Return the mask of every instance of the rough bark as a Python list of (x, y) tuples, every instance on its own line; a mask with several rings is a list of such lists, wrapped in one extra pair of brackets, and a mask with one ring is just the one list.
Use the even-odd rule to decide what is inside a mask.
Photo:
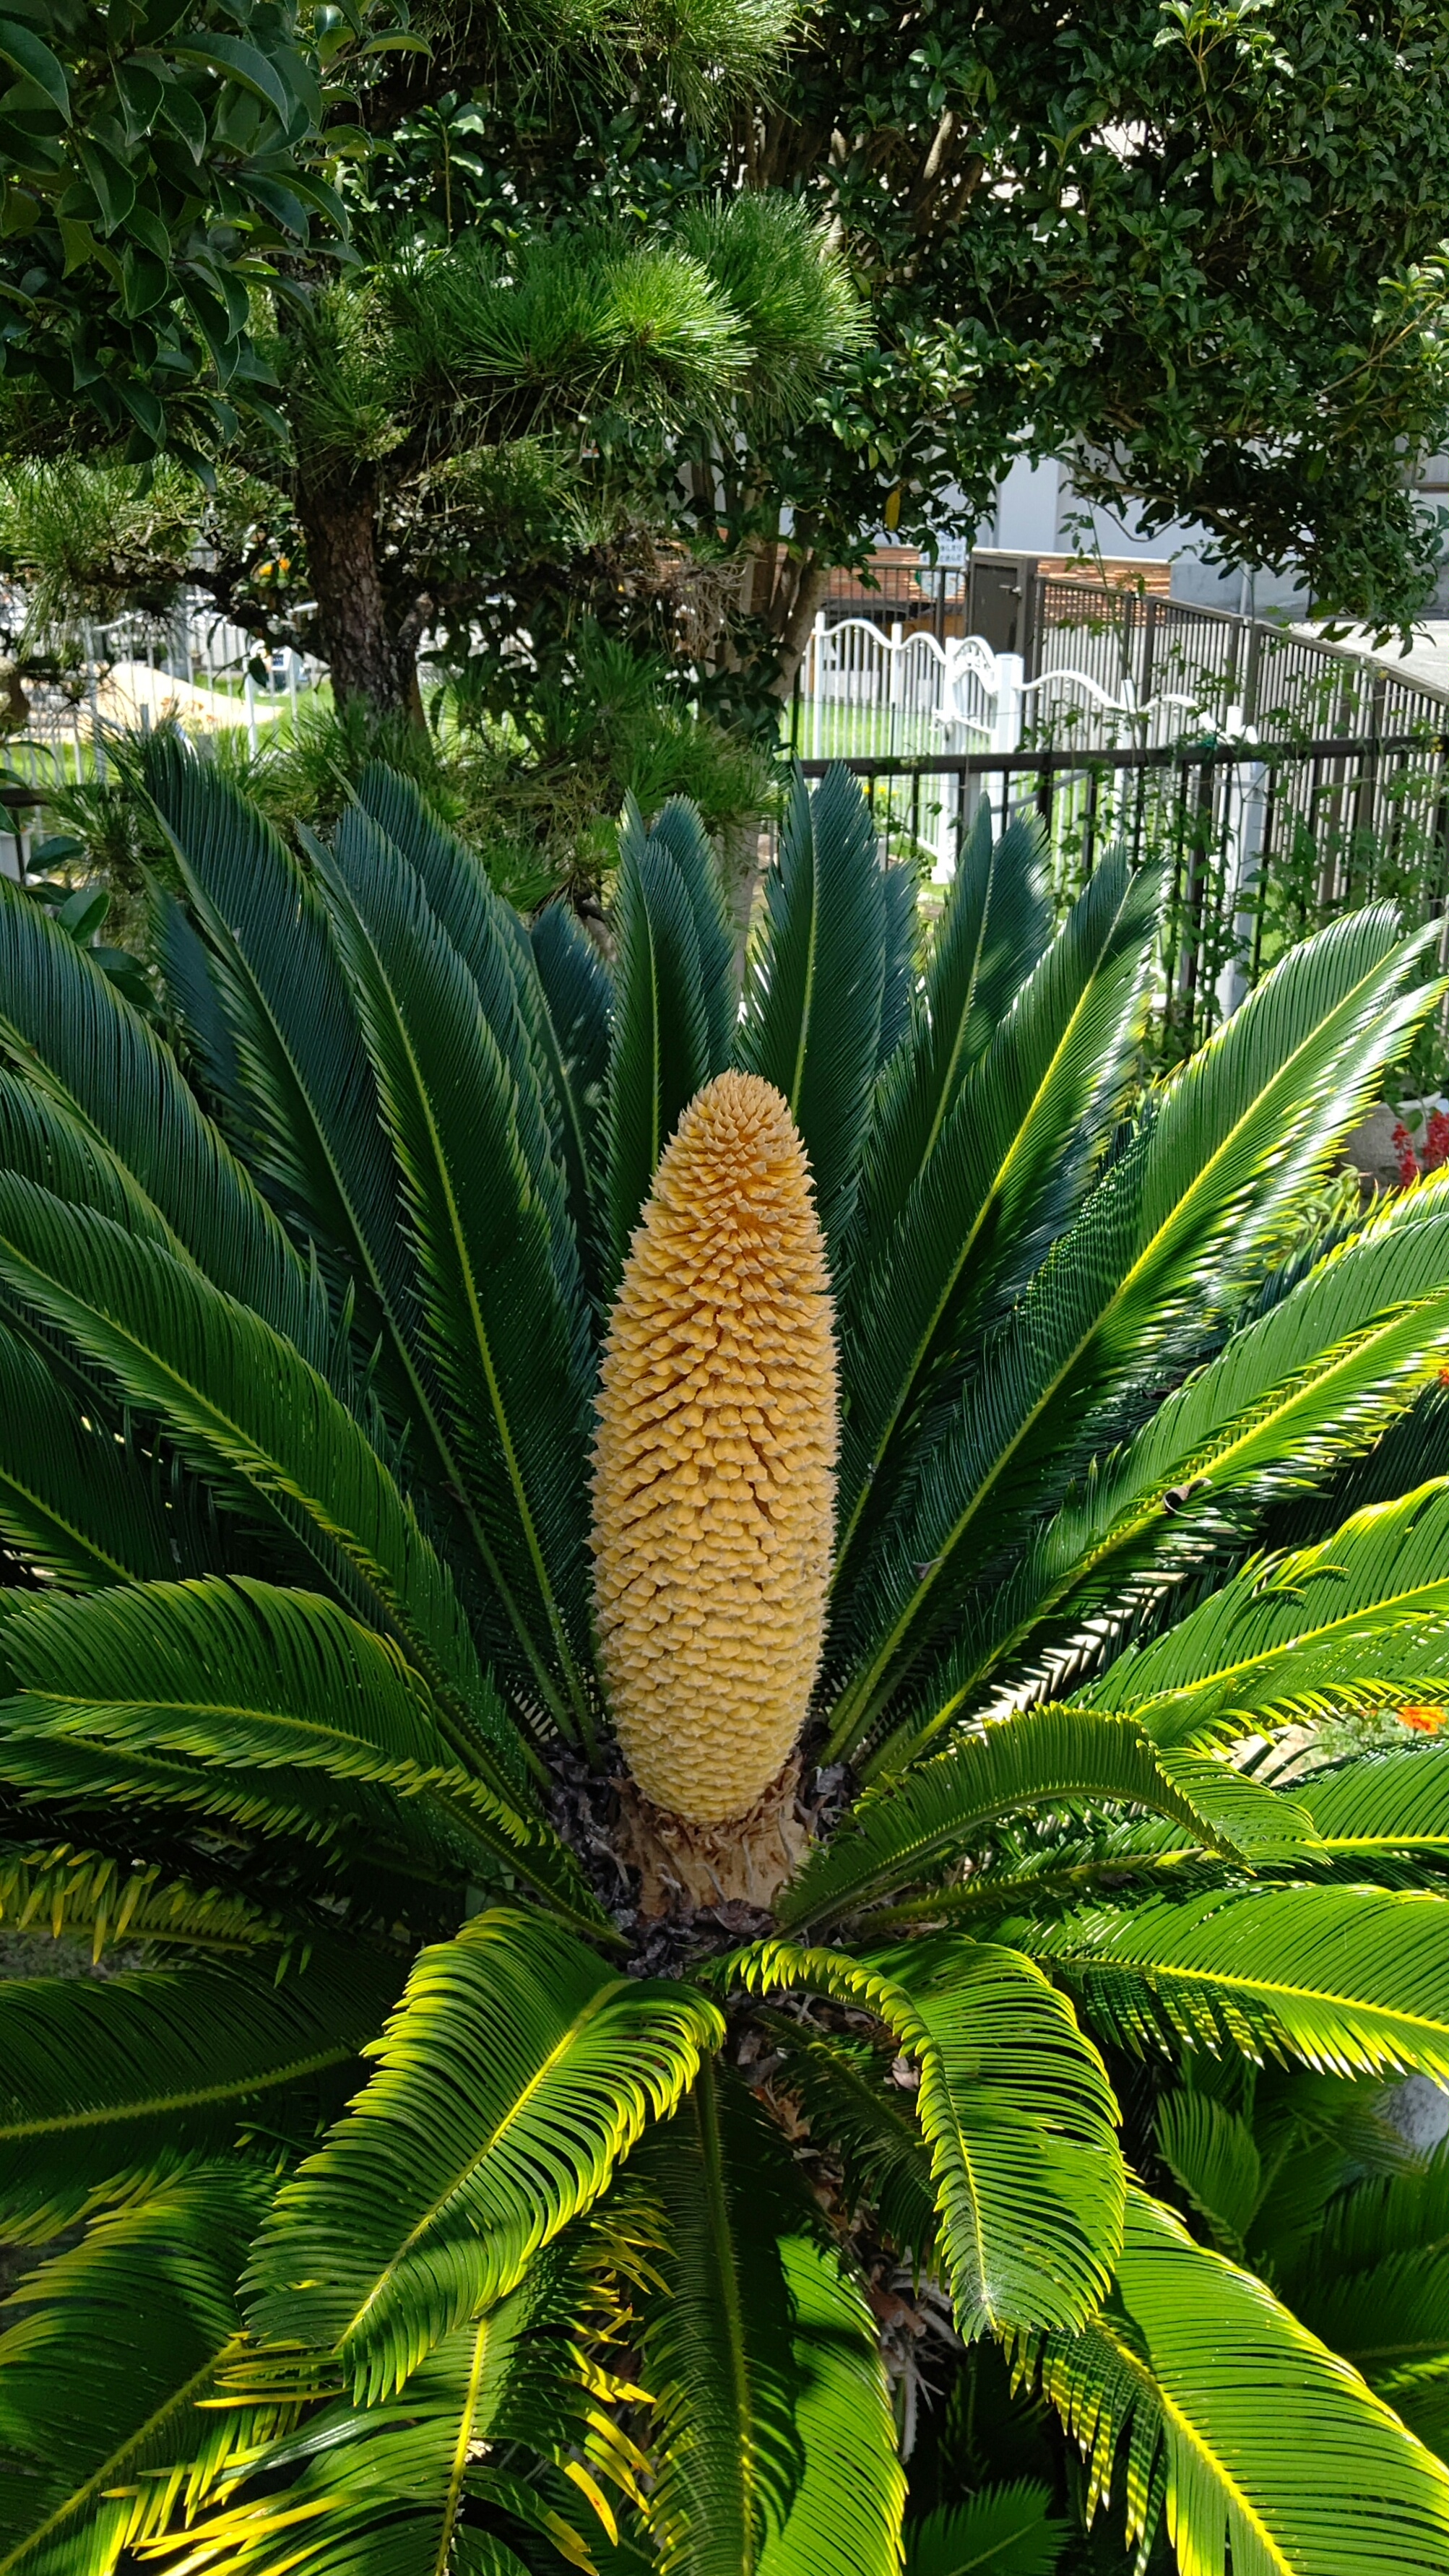
[(370, 473), (304, 473), (298, 484), (298, 514), (306, 538), (309, 575), (316, 603), (319, 640), (329, 666), (336, 702), (362, 697), (381, 713), (412, 713), (418, 695), (414, 651), (390, 634), (378, 560), (376, 484)]

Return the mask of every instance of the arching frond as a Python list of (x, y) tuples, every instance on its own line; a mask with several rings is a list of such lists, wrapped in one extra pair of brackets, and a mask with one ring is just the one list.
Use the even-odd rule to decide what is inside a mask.
[(86, 953), (8, 881), (0, 891), (0, 1044), (33, 1081), (107, 1145), (179, 1241), (219, 1289), (251, 1307), (319, 1366), (325, 1365), (332, 1338), (325, 1296), (221, 1135), (199, 1109), (167, 1050)]
[(486, 1873), (499, 1863), (585, 1920), (603, 1922), (573, 1860), (547, 1825), (500, 1798), (452, 1760), (442, 1717), (428, 1690), (395, 1646), (320, 1596), (242, 1579), (115, 1587), (81, 1601), (21, 1600), (5, 1625), (4, 1650), (11, 1695), (0, 1704), (0, 1778), (7, 1776), (19, 1747), (33, 1738), (183, 1757), (196, 1764), (255, 1774), (280, 1769), (391, 1789), (402, 1841), (415, 1813), (425, 1854), (447, 1819), (457, 1838), (459, 1861)]
[(245, 2123), (280, 2129), (299, 2104), (303, 2138), (331, 2103), (402, 1984), (400, 1962), (331, 1944), (278, 1977), (263, 1966), (207, 1964), (130, 1972), (103, 1980), (40, 1978), (0, 1982), (0, 2232), (16, 2241), (43, 2242), (88, 2208), (135, 2190), (199, 2153), (225, 2152)]
[(685, 2105), (647, 2144), (636, 2171), (639, 2185), (657, 2204), (663, 2227), (657, 2288), (644, 2306), (643, 2373), (654, 2399), (649, 2439), (654, 2473), (648, 2516), (661, 2576), (810, 2576), (825, 2565), (847, 2576), (895, 2576), (904, 2485), (875, 2334), (861, 2292), (843, 2276), (783, 2144), (734, 2083), (705, 2066)]
[[(725, 1961), (713, 1974), (763, 1993), (794, 1987), (823, 1992), (876, 2015), (920, 2070), (916, 2112), (930, 2152), (940, 2229), (939, 2246), (963, 2338), (1090, 2314), (1105, 2289), (1120, 2231), (1123, 2181), (1111, 2090), (1097, 2052), (1080, 2031), (1069, 2005), (1015, 1951), (943, 1937), (858, 1961), (845, 1952), (767, 1939)], [(1020, 2224), (1023, 2200), (1032, 2207), (1031, 2227)]]
[(1089, 2460), (1094, 2494), (1109, 2492), (1120, 2443), (1131, 2430), (1125, 2478), (1129, 2541), (1150, 2532), (1163, 2509), (1180, 2567), (1204, 2575), (1263, 2576), (1432, 2576), (1449, 2544), (1449, 2469), (1419, 2444), (1352, 2368), (1325, 2349), (1258, 2281), (1192, 2240), (1175, 2216), (1134, 2189), (1114, 2297), (1101, 2319), (1076, 2338), (1051, 2338), (1042, 2356), (1042, 2381)]
[(1391, 916), (1376, 913), (1341, 922), (1291, 954), (1163, 1094), (1160, 1104), (1043, 1263), (957, 1408), (924, 1454), (917, 1487), (863, 1585), (853, 1630), (861, 1639), (856, 1667), (840, 1694), (831, 1737), (837, 1750), (858, 1744), (950, 1616), (984, 1546), (1000, 1547), (1050, 1451), (1070, 1446), (1103, 1398), (1131, 1383), (1147, 1386), (1243, 1267), (1282, 1195), (1320, 1165), (1387, 1058), (1406, 1041), (1425, 1004), (1411, 985), (1422, 941), (1399, 942)]
[(174, 2176), (138, 2205), (95, 2222), (81, 2243), (27, 2276), (7, 2305), (8, 2330), (0, 2335), (0, 2569), (4, 2576), (79, 2576), (112, 2568), (127, 2539), (146, 2527), (148, 2492), (154, 2473), (201, 2447), (211, 2428), (196, 2408), (214, 2390), (218, 2366), (240, 2330), (235, 2288), (247, 2245), (274, 2187), (267, 2172), (233, 2162)]
[(392, 1477), (359, 1425), (291, 1343), (159, 1246), (135, 1241), (100, 1216), (68, 1208), (17, 1177), (0, 1174), (0, 1277), (110, 1375), (128, 1401), (160, 1417), (199, 1470), (215, 1479), (234, 1501), (285, 1531), (328, 1583), (372, 1624), (398, 1636), (443, 1701), (456, 1734), (505, 1765), (513, 1761), (508, 1725), (482, 1673), (449, 1576)]
[(1449, 1634), (1449, 1483), (1442, 1479), (1396, 1500), (1365, 1509), (1313, 1547), (1251, 1563), (1184, 1617), (1143, 1646), (1132, 1645), (1074, 1695), (1077, 1703), (1129, 1710), (1163, 1746), (1186, 1741), (1221, 1727), (1245, 1731), (1253, 1725), (1313, 1712), (1359, 1687), (1432, 1670)]
[(777, 1917), (786, 1928), (851, 1913), (874, 1899), (939, 1873), (1005, 1816), (1037, 1806), (1136, 1805), (1168, 1818), (1210, 1843), (1220, 1837), (1183, 1777), (1174, 1777), (1158, 1761), (1150, 1740), (1132, 1719), (1045, 1705), (994, 1722), (858, 1801), (829, 1843), (816, 1849), (778, 1900)]
[(376, 2054), (380, 2070), (281, 2199), (253, 2265), (253, 2319), (260, 2332), (337, 2350), (359, 2392), (387, 2395), (446, 2332), (518, 2282), (530, 2257), (597, 2196), (647, 2124), (672, 2108), (721, 2034), (716, 2008), (679, 1983), (637, 1981), (608, 1970), (560, 1925), (502, 1910), (477, 1916), (454, 1941), (424, 1951)]
[(1092, 1910), (1042, 1928), (1018, 1926), (1021, 1938), (1080, 1990), (1093, 2017), (1125, 2044), (1225, 2048), (1256, 2056), (1264, 2051), (1342, 2072), (1395, 2068), (1449, 2078), (1449, 1900), (1435, 1894), (1321, 1886), (1264, 1887), (1171, 1902), (1157, 1897), (1131, 1911)]
[(1162, 1403), (1142, 1430), (1086, 1480), (1031, 1544), (1014, 1575), (970, 1606), (963, 1630), (929, 1692), (929, 1733), (945, 1722), (971, 1687), (1054, 1613), (1079, 1624), (1106, 1599), (1130, 1600), (1134, 1576), (1145, 1566), (1161, 1575), (1202, 1547), (1217, 1527), (1224, 1499), (1245, 1497), (1255, 1510), (1366, 1445), (1409, 1404), (1440, 1361), (1449, 1331), (1449, 1203), (1442, 1189), (1396, 1209), (1229, 1341), (1224, 1351)]
[(833, 1259), (853, 1211), (871, 1101), (883, 1003), (883, 882), (872, 815), (861, 791), (842, 769), (832, 769), (813, 797), (797, 778), (781, 831), (778, 858), (767, 879), (765, 918), (749, 963), (745, 1014), (736, 1045), (736, 1063), (779, 1089), (802, 1138), (815, 1182), (818, 1214)]

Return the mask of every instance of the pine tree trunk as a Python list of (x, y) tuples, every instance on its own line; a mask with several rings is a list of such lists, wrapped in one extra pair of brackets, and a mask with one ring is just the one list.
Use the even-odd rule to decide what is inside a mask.
[(390, 637), (378, 563), (376, 484), (370, 473), (310, 473), (304, 470), (298, 482), (298, 514), (306, 538), (309, 575), (316, 603), (321, 646), (329, 665), (336, 703), (363, 697), (379, 712), (411, 714), (417, 695), (415, 656)]

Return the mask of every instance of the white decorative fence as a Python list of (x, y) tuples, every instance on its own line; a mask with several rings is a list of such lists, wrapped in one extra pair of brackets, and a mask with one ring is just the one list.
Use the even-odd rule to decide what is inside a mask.
[(1097, 677), (1065, 660), (1027, 680), (1021, 655), (995, 652), (979, 635), (940, 641), (932, 634), (850, 617), (828, 624), (823, 614), (816, 621), (803, 663), (793, 717), (793, 748), (804, 758), (919, 757), (933, 752), (991, 750), (1007, 753), (1048, 742), (1085, 750), (1155, 747), (1178, 740), (1208, 713), (1202, 701), (1183, 688), (1165, 688), (1142, 700), (1128, 671), (1114, 695)]

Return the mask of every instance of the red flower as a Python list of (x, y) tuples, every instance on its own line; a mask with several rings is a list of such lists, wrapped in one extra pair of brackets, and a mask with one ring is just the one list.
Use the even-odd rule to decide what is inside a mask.
[(1443, 1166), (1449, 1155), (1449, 1116), (1442, 1110), (1436, 1109), (1429, 1118), (1423, 1155), (1423, 1167), (1427, 1170), (1435, 1170)]
[(1412, 1141), (1407, 1129), (1400, 1120), (1392, 1131), (1392, 1145), (1397, 1158), (1401, 1183), (1407, 1186), (1418, 1176), (1419, 1167)]

